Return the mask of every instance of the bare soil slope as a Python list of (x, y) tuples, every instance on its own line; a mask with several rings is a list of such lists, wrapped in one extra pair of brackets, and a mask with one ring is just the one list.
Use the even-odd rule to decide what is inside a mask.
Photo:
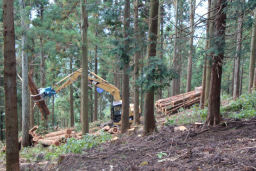
[(156, 134), (144, 137), (140, 137), (137, 135), (125, 136), (117, 140), (100, 146), (87, 151), (82, 155), (77, 155), (71, 154), (64, 157), (64, 158), (55, 170), (67, 171), (74, 170), (93, 170), (97, 171), (102, 170), (110, 170), (114, 171), (121, 170), (242, 170), (251, 171), (256, 170), (256, 117), (248, 121), (234, 120), (230, 120), (216, 127), (208, 128), (202, 126), (198, 127), (194, 125), (185, 125), (188, 129), (185, 131), (174, 131), (174, 126), (166, 126)]

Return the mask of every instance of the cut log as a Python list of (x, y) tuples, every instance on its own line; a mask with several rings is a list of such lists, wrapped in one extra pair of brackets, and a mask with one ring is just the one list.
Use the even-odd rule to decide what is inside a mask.
[(63, 135), (67, 134), (71, 134), (73, 129), (74, 128), (70, 128), (68, 129), (54, 132), (44, 135), (44, 138), (57, 136), (61, 135), (65, 134)]
[[(39, 109), (42, 114), (42, 119), (47, 120), (47, 115), (51, 114), (50, 113), (50, 112), (44, 100), (39, 96), (34, 96), (33, 99), (37, 105)], [(28, 78), (29, 90), (30, 88), (31, 95), (38, 95), (39, 93), (39, 92), (35, 84), (32, 79), (31, 75), (29, 75)]]
[(40, 139), (38, 142), (44, 146), (48, 147), (46, 146), (56, 145), (56, 146), (60, 145), (59, 141), (58, 140), (54, 140)]

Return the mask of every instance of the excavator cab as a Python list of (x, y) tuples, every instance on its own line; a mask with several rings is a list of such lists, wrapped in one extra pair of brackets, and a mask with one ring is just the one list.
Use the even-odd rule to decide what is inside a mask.
[[(113, 103), (111, 107), (111, 118), (114, 123), (118, 125), (120, 125), (122, 110), (122, 101), (117, 101), (113, 102)], [(129, 115), (129, 123), (132, 124), (134, 117), (134, 105), (132, 104), (130, 104)]]
[(121, 112), (122, 108), (122, 102), (120, 101), (116, 101), (118, 102), (113, 102), (112, 106), (111, 107), (111, 118), (114, 123), (119, 123), (121, 120), (121, 116), (122, 110)]

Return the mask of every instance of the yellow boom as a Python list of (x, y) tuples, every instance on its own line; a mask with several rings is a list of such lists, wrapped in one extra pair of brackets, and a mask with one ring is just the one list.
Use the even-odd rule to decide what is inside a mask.
[[(121, 99), (120, 94), (120, 90), (115, 86), (111, 84), (99, 76), (92, 72), (88, 71), (88, 80), (91, 84), (108, 92), (114, 97), (114, 101), (120, 101)], [(57, 83), (56, 84), (57, 87), (55, 89), (56, 93), (60, 92), (61, 90), (65, 88), (71, 84), (79, 78), (80, 75), (81, 77), (82, 72), (82, 68), (81, 68), (76, 71), (70, 74), (61, 80)], [(64, 82), (63, 84), (60, 83)], [(57, 85), (61, 84), (60, 86)]]

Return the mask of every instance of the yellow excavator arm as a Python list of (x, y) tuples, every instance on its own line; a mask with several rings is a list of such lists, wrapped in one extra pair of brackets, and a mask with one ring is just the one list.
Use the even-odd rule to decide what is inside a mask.
[[(121, 101), (120, 92), (120, 90), (115, 86), (111, 84), (99, 76), (92, 72), (88, 71), (88, 80), (91, 84), (108, 92), (114, 97), (114, 101)], [(82, 68), (81, 68), (76, 71), (70, 74), (61, 80), (57, 83), (56, 82), (55, 89), (56, 93), (60, 92), (60, 91), (68, 86), (77, 80), (82, 73)], [(57, 85), (62, 84), (59, 86)]]

